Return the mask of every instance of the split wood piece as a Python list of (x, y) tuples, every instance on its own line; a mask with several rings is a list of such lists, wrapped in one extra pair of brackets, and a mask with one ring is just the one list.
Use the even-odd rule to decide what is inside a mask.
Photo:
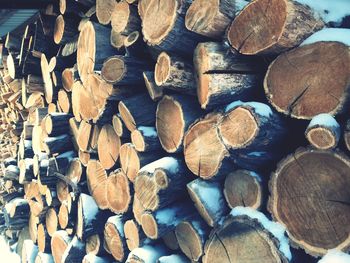
[(94, 153), (85, 152), (80, 150), (79, 151), (79, 158), (81, 162), (83, 165), (83, 166), (87, 167), (88, 163), (90, 159), (94, 160), (98, 159), (98, 155)]
[(23, 159), (19, 161), (18, 165), (20, 170), (19, 181), (20, 184), (30, 183), (34, 178), (33, 169), (33, 159), (31, 158), (26, 158), (28, 159)]
[(21, 79), (15, 79), (9, 83), (8, 86), (12, 92), (19, 92), (17, 91), (21, 90), (21, 83), (22, 85)]
[(111, 56), (115, 55), (119, 53), (115, 48), (110, 45), (110, 29), (99, 24), (94, 22), (89, 21), (85, 23), (79, 35), (78, 43), (77, 58), (77, 63), (78, 71), (82, 82), (85, 86), (87, 83), (88, 75), (96, 70), (100, 70), (102, 68), (102, 64), (105, 59)]
[(31, 240), (25, 240), (23, 244), (23, 247), (21, 253), (21, 262), (34, 262), (37, 255), (39, 251), (38, 248), (38, 246), (34, 244), (35, 243)]
[(105, 256), (107, 253), (103, 246), (104, 241), (104, 237), (103, 233), (99, 233), (91, 236), (87, 238), (86, 243), (86, 254), (89, 254), (101, 256)]
[(179, 57), (175, 56), (169, 56), (166, 52), (162, 52), (157, 58), (157, 62), (155, 66), (154, 78), (157, 85), (171, 89), (181, 93), (192, 95), (196, 95), (196, 85), (194, 76), (193, 65), (185, 60)]
[(239, 206), (246, 207), (250, 207), (254, 209), (258, 209), (262, 206), (263, 200), (263, 196), (262, 181), (261, 176), (256, 173), (252, 171), (244, 170), (237, 170), (230, 173), (226, 176), (224, 187), (224, 195), (227, 202), (228, 206), (232, 209)]
[(71, 93), (66, 92), (64, 89), (60, 89), (58, 93), (58, 104), (59, 104), (61, 109), (63, 113), (69, 113), (71, 110)]
[(311, 145), (318, 149), (324, 150), (328, 150), (337, 147), (340, 137), (341, 132), (340, 127), (338, 123), (335, 118), (328, 114), (320, 114), (313, 117), (306, 130), (305, 135), (307, 139)]
[[(193, 32), (187, 30), (185, 26), (185, 21), (184, 14), (186, 10), (185, 8), (181, 14), (182, 3), (170, 0), (160, 2), (154, 1), (142, 1), (146, 3), (139, 5), (139, 13), (142, 19), (142, 31), (144, 38), (148, 45), (156, 47), (164, 51), (181, 55), (192, 55), (194, 49), (198, 42), (202, 42), (203, 37)], [(162, 21), (162, 23), (158, 25), (157, 21)]]
[(117, 261), (121, 262), (125, 261), (126, 258), (129, 252), (128, 248), (127, 247), (124, 229), (125, 218), (122, 218), (124, 217), (120, 215), (116, 215), (111, 217), (110, 216), (107, 221), (104, 228), (104, 233), (105, 245), (112, 255)]
[(156, 243), (158, 244), (147, 245), (141, 246), (143, 247), (136, 248), (130, 252), (126, 260), (126, 263), (134, 263), (153, 262), (158, 262), (158, 259), (169, 254), (170, 253), (168, 249), (162, 244), (160, 243)]
[(133, 219), (129, 220), (127, 220), (124, 225), (124, 231), (127, 245), (129, 250), (131, 251), (136, 248), (141, 247), (149, 243), (150, 243), (150, 241), (146, 236), (143, 231), (140, 225)]
[(156, 123), (157, 133), (159, 137), (160, 142), (164, 150), (170, 153), (178, 152), (182, 150), (182, 145), (185, 132), (187, 131), (189, 127), (196, 119), (200, 117), (203, 113), (198, 106), (194, 106), (195, 103), (192, 97), (189, 97), (181, 95), (165, 95), (158, 104), (156, 114)]
[(204, 0), (194, 0), (188, 9), (186, 14), (185, 21), (186, 28), (189, 30), (210, 38), (221, 40), (225, 33), (226, 29), (233, 20), (238, 12), (243, 8), (240, 2), (234, 1), (226, 1), (212, 0), (208, 1)]
[[(150, 98), (147, 93), (141, 93), (127, 99), (120, 101), (118, 105), (118, 109), (122, 119), (127, 128), (131, 131), (135, 130), (139, 126), (149, 126), (155, 124), (156, 111), (157, 105)], [(139, 105), (142, 105), (142, 111), (140, 111)]]
[[(287, 157), (278, 164), (278, 168), (273, 174), (269, 184), (271, 195), (269, 202), (269, 209), (275, 220), (285, 225), (288, 230), (288, 234), (294, 246), (303, 248), (308, 253), (312, 255), (319, 256), (326, 254), (328, 249), (336, 249), (346, 251), (349, 249), (349, 236), (348, 229), (344, 227), (350, 216), (350, 209), (344, 204), (346, 193), (350, 183), (350, 162), (349, 158), (340, 152), (335, 152), (300, 148), (293, 154)], [(341, 212), (341, 217), (331, 216)], [(311, 236), (309, 229), (313, 229)], [(321, 221), (324, 227), (320, 228)], [(314, 218), (318, 218), (318, 220), (311, 220)]]
[(231, 156), (236, 164), (241, 167), (247, 169), (254, 169), (267, 166), (280, 157), (281, 151), (279, 147), (280, 143), (285, 139), (287, 133), (287, 129), (285, 124), (281, 118), (277, 113), (272, 111), (268, 105), (258, 102), (246, 102), (236, 101), (226, 106), (222, 119), (218, 123), (218, 132), (222, 141), (226, 147), (231, 152)]
[(121, 169), (117, 169), (117, 170), (109, 174), (106, 184), (107, 192), (108, 208), (113, 212), (117, 214), (124, 214), (131, 210), (132, 198), (134, 194), (133, 186), (127, 177), (125, 173)]
[(162, 149), (157, 132), (155, 128), (156, 127), (139, 126), (136, 130), (132, 131), (131, 136), (131, 141), (135, 148), (138, 152), (147, 152), (158, 151)]
[(86, 254), (85, 251), (85, 243), (79, 240), (77, 236), (74, 236), (73, 238), (67, 247), (62, 256), (61, 262), (63, 263), (78, 262), (82, 262), (83, 259)]
[(59, 15), (56, 20), (55, 24), (54, 33), (54, 42), (61, 45), (72, 41), (77, 38), (79, 33), (78, 28), (79, 22), (80, 24), (80, 20), (78, 17), (72, 16), (67, 16)]
[(111, 16), (114, 9), (117, 4), (115, 0), (96, 0), (96, 16), (99, 23), (103, 25), (108, 25), (111, 21)]
[(85, 255), (83, 259), (82, 263), (108, 263), (110, 262), (110, 258), (108, 257), (100, 257), (90, 253), (89, 253)]
[(56, 231), (52, 237), (51, 241), (51, 245), (52, 255), (54, 259), (54, 262), (62, 262), (63, 255), (66, 250), (72, 239), (68, 234), (67, 232), (63, 230), (58, 230), (60, 231)]
[(58, 225), (58, 218), (56, 209), (52, 208), (50, 208), (46, 213), (46, 219), (45, 219), (47, 231), (50, 237), (51, 235), (51, 238), (56, 231), (57, 231)]
[[(320, 17), (309, 7), (294, 1), (280, 0), (275, 0), (271, 2), (264, 0), (259, 0), (248, 4), (237, 16), (229, 27), (227, 34), (228, 40), (231, 46), (243, 54), (249, 55), (258, 54), (279, 54), (298, 45), (309, 36), (322, 28), (324, 24)], [(260, 10), (266, 10), (263, 12)]]
[(53, 263), (54, 261), (54, 259), (52, 255), (48, 253), (45, 253), (39, 252), (35, 260), (35, 263)]
[(82, 4), (77, 1), (71, 0), (60, 0), (59, 3), (59, 8), (60, 12), (62, 15), (67, 14), (73, 14), (80, 15), (80, 16), (88, 11), (90, 7), (88, 7)]
[(141, 21), (139, 16), (138, 13), (137, 7), (129, 4), (124, 0), (117, 3), (113, 2), (115, 3), (114, 9), (112, 9), (111, 18), (111, 25), (113, 30), (119, 33), (126, 35), (128, 35), (133, 32), (141, 29)]
[(53, 154), (61, 153), (72, 150), (73, 149), (73, 145), (71, 140), (71, 136), (66, 134), (65, 134), (54, 137), (48, 137), (44, 139), (45, 147), (45, 152), (52, 155)]
[(42, 253), (46, 252), (51, 252), (51, 239), (44, 225), (43, 224), (39, 224), (38, 229), (38, 246), (39, 252), (43, 252)]
[(209, 237), (210, 229), (203, 219), (198, 216), (190, 220), (186, 220), (177, 225), (175, 231), (176, 237), (179, 244), (181, 250), (190, 260), (194, 262), (198, 262), (204, 254), (204, 247), (205, 243)]
[(75, 65), (71, 68), (67, 68), (63, 70), (62, 75), (62, 83), (63, 87), (67, 92), (71, 92), (73, 87), (74, 83), (79, 80), (79, 76), (76, 65)]
[(52, 136), (56, 136), (69, 133), (69, 120), (72, 116), (72, 115), (65, 113), (51, 113), (45, 117), (45, 130), (48, 135)]
[(200, 119), (190, 126), (184, 137), (184, 155), (187, 166), (191, 171), (193, 173), (205, 179), (209, 179), (225, 175), (233, 170), (234, 166), (229, 157), (230, 155), (228, 151), (222, 142), (216, 127), (217, 123), (220, 118), (220, 114), (212, 113), (201, 119)]
[[(323, 113), (328, 113), (333, 116), (343, 111), (348, 101), (347, 94), (349, 88), (348, 81), (350, 74), (350, 56), (349, 47), (339, 42), (320, 42), (299, 47), (281, 55), (273, 62), (270, 65), (264, 81), (264, 87), (266, 95), (269, 101), (278, 111), (295, 118), (302, 119), (311, 119), (316, 115)], [(333, 79), (337, 79), (336, 83), (328, 84), (329, 79)], [(335, 58), (335, 54), (341, 54)], [(329, 88), (330, 84), (332, 88), (330, 92)], [(316, 54), (323, 54), (321, 57)], [(315, 99), (322, 97), (322, 100)], [(288, 75), (284, 74), (288, 71)]]
[(112, 84), (125, 85), (143, 85), (144, 83), (143, 75), (143, 71), (150, 69), (150, 65), (146, 62), (133, 57), (121, 56), (113, 56), (106, 59), (101, 70), (101, 75), (105, 81)]
[(112, 119), (112, 123), (115, 133), (122, 139), (130, 139), (130, 132), (126, 127), (124, 123), (121, 119), (120, 114), (116, 114), (118, 115), (114, 115)]
[(112, 168), (116, 163), (118, 159), (120, 150), (120, 146), (121, 144), (120, 139), (115, 132), (113, 126), (108, 124), (107, 124), (102, 127), (102, 128), (98, 138), (97, 146), (99, 159), (101, 164), (103, 168), (108, 169)]
[(7, 57), (7, 62), (8, 72), (11, 78), (14, 79), (18, 79), (22, 77), (22, 72), (21, 68), (19, 64), (19, 60), (18, 58), (14, 56), (10, 53)]
[(180, 199), (184, 199), (186, 196), (186, 184), (192, 180), (193, 178), (187, 168), (185, 163), (182, 159), (171, 157), (164, 157), (145, 166), (139, 171), (134, 183), (135, 193), (136, 196), (146, 210), (153, 211), (166, 207), (171, 204)]
[[(235, 262), (254, 262), (258, 258), (260, 262), (276, 262), (282, 262), (284, 263), (289, 262), (288, 258), (279, 250), (280, 246), (285, 245), (290, 254), (288, 244), (281, 244), (278, 239), (271, 234), (267, 228), (272, 223), (262, 214), (261, 214), (265, 221), (260, 222), (259, 217), (255, 219), (245, 215), (240, 215), (234, 217), (230, 216), (219, 226), (213, 230), (205, 246), (203, 261), (203, 263), (211, 263), (226, 262), (235, 257)], [(273, 226), (277, 228), (281, 228), (281, 225)], [(264, 222), (267, 222), (265, 227)]]
[(98, 233), (102, 232), (104, 228), (104, 224), (107, 220), (110, 214), (106, 211), (99, 210), (98, 206), (93, 197), (83, 193), (81, 193), (79, 198), (78, 205), (78, 211), (76, 227), (76, 234), (80, 239), (84, 240), (88, 237)]
[(124, 47), (125, 39), (128, 37), (124, 35), (120, 33), (119, 33), (112, 29), (110, 33), (110, 44), (120, 52), (121, 52), (125, 53), (125, 49)]
[(346, 123), (346, 124), (344, 132), (344, 139), (345, 145), (348, 151), (349, 150), (350, 152), (350, 121), (349, 119)]
[(130, 143), (124, 143), (120, 148), (120, 162), (121, 168), (123, 171), (127, 176), (131, 182), (134, 182), (137, 175), (140, 169), (147, 164), (148, 164), (160, 158), (164, 154), (161, 152), (147, 152), (143, 153), (139, 152), (136, 151), (135, 146)]
[(107, 178), (107, 174), (103, 166), (102, 166), (100, 161), (90, 159), (88, 163), (86, 171), (87, 177), (87, 182), (88, 188), (90, 193), (94, 199), (97, 205), (100, 209), (105, 209), (109, 208), (109, 204), (107, 188), (108, 184)]
[(140, 201), (138, 199), (136, 195), (134, 195), (133, 199), (133, 203), (132, 210), (134, 218), (139, 225), (141, 225), (141, 219), (142, 215), (146, 210), (142, 205)]
[(142, 73), (144, 74), (143, 75), (146, 87), (150, 97), (153, 101), (157, 101), (161, 99), (163, 96), (163, 88), (158, 86), (155, 82), (154, 76), (154, 72), (150, 71), (146, 71)]
[(206, 181), (199, 178), (187, 184), (187, 189), (190, 196), (193, 202), (199, 213), (205, 221), (209, 226), (213, 227), (219, 224), (223, 217), (227, 215), (229, 211), (229, 209), (226, 203), (225, 198), (223, 192), (223, 183), (216, 181)]
[(240, 55), (237, 51), (233, 50), (223, 44), (215, 42), (199, 43), (194, 52), (194, 61), (195, 75), (197, 83), (197, 94), (200, 105), (204, 109), (211, 108), (239, 99), (244, 99), (257, 93), (262, 83), (262, 73), (266, 67), (265, 63), (259, 58), (255, 56)]
[(193, 217), (195, 213), (194, 208), (191, 202), (185, 201), (187, 202), (181, 202), (170, 205), (168, 207), (160, 209), (154, 212), (150, 212), (148, 211), (143, 214), (141, 218), (142, 228), (147, 237), (153, 239), (157, 239), (174, 230), (178, 224), (185, 220), (187, 220)]

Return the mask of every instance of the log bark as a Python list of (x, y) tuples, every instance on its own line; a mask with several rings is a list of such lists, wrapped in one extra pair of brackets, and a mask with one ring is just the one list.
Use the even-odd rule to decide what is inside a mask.
[[(302, 46), (288, 52), (278, 57), (275, 61), (271, 63), (265, 77), (264, 84), (265, 93), (269, 101), (278, 111), (295, 118), (309, 120), (321, 113), (328, 113), (333, 116), (343, 111), (348, 102), (348, 83), (349, 73), (350, 55), (349, 48), (344, 44), (337, 42), (320, 42)], [(336, 83), (332, 84), (332, 91), (329, 91), (327, 81), (334, 78), (338, 79)], [(340, 51), (343, 55), (334, 59), (329, 60), (328, 57), (334, 57)], [(315, 100), (316, 97), (322, 97), (322, 100)], [(320, 79), (323, 79), (326, 78), (321, 85)], [(322, 53), (322, 56), (317, 56), (318, 53)], [(284, 72), (290, 72), (286, 76)]]
[(65, 134), (54, 137), (48, 137), (44, 139), (46, 153), (50, 154), (61, 153), (72, 150), (73, 148), (73, 146), (70, 135)]
[(103, 245), (104, 241), (104, 237), (103, 233), (99, 233), (91, 236), (87, 238), (86, 243), (86, 252), (87, 254), (91, 254), (97, 256), (105, 256), (107, 255), (107, 251), (104, 249)]
[(199, 213), (208, 225), (212, 227), (220, 224), (223, 217), (228, 214), (229, 210), (227, 205), (225, 199), (223, 192), (223, 183), (214, 181), (206, 181), (201, 179), (197, 179), (187, 184), (187, 189), (191, 198)]
[(138, 14), (137, 7), (129, 4), (125, 1), (124, 0), (115, 4), (113, 11), (112, 9), (111, 18), (111, 25), (113, 30), (119, 33), (126, 35), (128, 35), (133, 32), (141, 29), (141, 22), (140, 18)]
[(143, 71), (143, 75), (146, 87), (150, 97), (153, 101), (157, 101), (161, 99), (163, 96), (163, 88), (158, 86), (155, 82), (154, 76), (154, 72), (149, 71), (145, 71), (144, 73)]
[[(249, 55), (258, 54), (278, 54), (299, 45), (302, 41), (315, 32), (321, 29), (325, 25), (320, 17), (316, 14), (308, 7), (294, 1), (277, 0), (272, 2), (261, 0), (249, 4), (241, 11), (229, 27), (227, 34), (228, 40), (231, 46), (243, 54)], [(249, 20), (252, 14), (256, 15), (257, 10), (267, 10), (254, 18), (254, 21)]]
[(60, 0), (59, 3), (59, 8), (60, 12), (62, 15), (67, 14), (75, 14), (80, 15), (80, 16), (84, 14), (88, 11), (90, 7), (84, 5), (77, 1), (71, 0)]
[(346, 122), (346, 126), (344, 132), (344, 139), (345, 145), (348, 151), (350, 151), (350, 120), (349, 120)]
[(78, 38), (79, 33), (78, 28), (80, 21), (81, 20), (77, 17), (73, 16), (67, 16), (59, 15), (56, 20), (55, 24), (54, 33), (54, 42), (61, 45), (66, 43), (71, 42)]
[[(317, 256), (324, 255), (330, 247), (345, 251), (349, 249), (349, 240), (347, 230), (342, 228), (350, 216), (350, 212), (345, 203), (344, 195), (349, 184), (349, 168), (350, 162), (349, 158), (340, 152), (325, 151), (300, 148), (297, 151), (280, 162), (269, 183), (270, 191), (271, 195), (269, 201), (269, 210), (277, 222), (281, 222), (288, 230), (288, 234), (291, 241), (294, 246), (303, 248), (307, 253)], [(341, 209), (342, 217), (335, 217), (331, 214), (337, 214)], [(317, 181), (317, 187), (312, 183)], [(333, 181), (332, 186), (327, 182)], [(286, 188), (290, 194), (286, 195)], [(309, 229), (313, 229), (311, 236)], [(320, 180), (319, 174), (324, 178)], [(320, 223), (325, 226), (320, 228)], [(317, 217), (319, 220), (312, 220)]]
[(178, 152), (183, 149), (182, 146), (184, 136), (190, 125), (198, 118), (203, 114), (199, 107), (193, 106), (194, 102), (192, 97), (189, 97), (177, 95), (165, 95), (158, 104), (156, 114), (156, 123), (157, 133), (159, 137), (160, 142), (164, 150), (169, 153), (173, 153)]
[(169, 254), (168, 250), (164, 245), (159, 243), (160, 244), (152, 245), (145, 245), (139, 248), (136, 248), (130, 252), (126, 260), (126, 263), (132, 263), (153, 262), (157, 262), (157, 260), (161, 257)]
[(69, 120), (72, 116), (72, 115), (65, 113), (51, 113), (45, 117), (45, 130), (49, 136), (58, 136), (60, 135), (69, 133), (70, 128), (69, 125)]
[(83, 259), (85, 255), (85, 243), (79, 240), (77, 236), (75, 236), (71, 241), (64, 252), (62, 256), (61, 262), (63, 263), (78, 262), (82, 262)]
[(115, 132), (113, 126), (108, 124), (103, 126), (99, 135), (98, 138), (97, 146), (99, 159), (101, 163), (101, 164), (105, 169), (109, 169), (115, 166), (116, 162), (118, 159), (120, 151), (120, 146), (121, 144), (120, 139)]
[(230, 173), (226, 176), (224, 187), (224, 193), (227, 204), (232, 209), (239, 206), (250, 207), (254, 209), (258, 209), (262, 206), (263, 200), (263, 193), (262, 180), (260, 175), (252, 171), (244, 170), (237, 170)]
[(131, 141), (135, 148), (138, 152), (148, 152), (157, 151), (161, 150), (162, 146), (161, 146), (157, 132), (155, 128), (156, 127), (139, 126), (136, 130), (132, 131), (131, 136)]

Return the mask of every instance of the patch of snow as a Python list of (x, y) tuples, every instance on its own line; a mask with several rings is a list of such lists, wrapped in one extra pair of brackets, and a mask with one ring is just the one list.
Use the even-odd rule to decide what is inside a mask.
[(44, 252), (39, 252), (38, 254), (42, 260), (42, 262), (49, 263), (54, 263), (54, 260), (51, 254), (43, 253)]
[(227, 105), (225, 109), (225, 112), (227, 112), (234, 108), (235, 108), (243, 104), (243, 102), (239, 100), (237, 101), (235, 101)]
[(88, 261), (90, 263), (104, 263), (109, 262), (108, 259), (102, 258), (91, 253), (87, 253), (89, 254), (85, 255), (84, 260)]
[(333, 250), (328, 250), (327, 254), (320, 260), (319, 259), (318, 263), (349, 263), (350, 261), (350, 255), (335, 249), (331, 249)]
[(162, 245), (155, 246), (145, 245), (145, 246), (133, 249), (129, 254), (127, 259), (126, 262), (135, 262), (131, 260), (134, 258), (141, 259), (146, 263), (155, 263), (161, 257), (167, 254), (167, 249)]
[(38, 247), (34, 244), (32, 240), (24, 240), (23, 247), (25, 247), (26, 254), (27, 260), (27, 262), (34, 262), (36, 257), (38, 253)]
[(171, 222), (175, 223), (176, 213), (177, 212), (175, 208), (169, 207), (170, 208), (166, 208), (158, 210), (156, 214), (156, 220), (159, 224), (163, 224), (167, 225), (173, 223)]
[(18, 166), (14, 165), (10, 165), (6, 167), (6, 170), (9, 171), (16, 173), (20, 171), (19, 170)]
[(258, 157), (262, 156), (265, 152), (251, 152), (247, 154), (249, 155), (247, 156), (251, 156)]
[(161, 168), (165, 170), (167, 170), (171, 173), (175, 173), (178, 172), (179, 168), (178, 160), (176, 158), (172, 157), (164, 157), (151, 163), (143, 167), (138, 171), (141, 172), (145, 171), (150, 173), (154, 173), (154, 172), (157, 168)]
[(258, 182), (262, 182), (261, 176), (255, 172), (253, 171), (249, 171), (249, 174), (257, 179)]
[(137, 129), (145, 136), (148, 137), (157, 137), (157, 135), (156, 128), (154, 127), (139, 126)]
[(248, 4), (249, 4), (250, 1), (248, 0), (237, 0), (235, 1), (236, 9), (236, 14), (237, 14)]
[(323, 114), (319, 114), (313, 117), (308, 126), (308, 128), (314, 126), (318, 126), (333, 127), (337, 129), (339, 128), (340, 130), (340, 126), (334, 117), (333, 118), (330, 114), (322, 113)]
[(17, 254), (13, 252), (12, 252), (10, 247), (3, 236), (1, 234), (0, 239), (0, 249), (1, 261), (3, 262), (16, 263), (20, 263), (21, 261), (20, 256)]
[(196, 220), (192, 220), (191, 222), (192, 226), (196, 229), (200, 237), (207, 235), (206, 234), (206, 233), (202, 230), (206, 228), (206, 223), (203, 221)]
[(175, 254), (173, 255), (167, 256), (163, 256), (159, 258), (158, 262), (161, 263), (188, 263), (190, 262), (189, 259), (182, 255)]
[(342, 43), (348, 46), (350, 46), (350, 29), (338, 28), (325, 28), (321, 30), (316, 32), (302, 42), (301, 46), (318, 42), (325, 41), (333, 41)]
[(286, 228), (282, 225), (280, 223), (269, 220), (264, 214), (254, 209), (247, 207), (237, 207), (233, 209), (232, 210), (230, 214), (233, 216), (236, 216), (245, 215), (251, 218), (256, 219), (262, 224), (264, 228), (270, 232), (273, 236), (279, 240), (279, 250), (283, 253), (286, 258), (290, 260), (292, 259), (292, 255), (290, 249), (289, 243), (289, 239), (285, 236)]
[(82, 193), (80, 196), (81, 202), (82, 202), (83, 214), (87, 219), (92, 220), (95, 218), (98, 213), (99, 209), (93, 197), (90, 196)]
[(266, 104), (258, 102), (243, 102), (239, 100), (237, 101), (235, 101), (227, 105), (225, 109), (225, 112), (227, 112), (237, 107), (242, 106), (248, 106), (253, 108), (255, 113), (259, 115), (269, 117), (271, 114), (272, 116), (272, 111), (270, 107)]
[(342, 21), (343, 18), (350, 15), (350, 9), (349, 0), (295, 0), (298, 2), (302, 4), (308, 5), (308, 6), (319, 14), (326, 23), (332, 22), (339, 25)]

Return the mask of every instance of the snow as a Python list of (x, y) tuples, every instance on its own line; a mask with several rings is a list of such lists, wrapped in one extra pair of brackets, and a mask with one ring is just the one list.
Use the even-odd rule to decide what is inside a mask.
[(258, 182), (262, 182), (262, 180), (260, 176), (260, 174), (259, 176), (256, 172), (252, 171), (249, 171), (249, 174), (257, 179)]
[(247, 207), (237, 207), (233, 209), (232, 210), (230, 214), (233, 216), (236, 216), (245, 215), (251, 218), (256, 219), (261, 223), (266, 230), (267, 230), (275, 237), (279, 240), (279, 249), (284, 255), (287, 259), (291, 260), (292, 257), (289, 245), (289, 241), (287, 237), (285, 235), (286, 228), (284, 226), (277, 222), (271, 221), (262, 213), (254, 209)]
[(82, 193), (80, 196), (82, 204), (83, 212), (84, 217), (88, 219), (89, 220), (93, 220), (96, 216), (98, 213), (99, 209), (93, 197), (90, 196)]
[(27, 262), (34, 262), (36, 257), (38, 253), (38, 247), (34, 244), (32, 240), (26, 239), (28, 240), (24, 240), (23, 247), (25, 247), (26, 254), (27, 260)]
[(143, 126), (139, 126), (138, 129), (144, 136), (149, 137), (157, 137), (157, 133), (155, 127), (149, 127)]
[(16, 262), (20, 263), (21, 261), (20, 256), (17, 254), (11, 251), (11, 250), (8, 244), (5, 240), (3, 236), (1, 234), (0, 239), (0, 248), (1, 262), (18, 263)]
[(350, 46), (350, 29), (336, 28), (325, 28), (313, 34), (305, 40), (302, 42), (301, 46), (318, 42), (323, 41), (333, 41), (342, 43), (348, 46)]
[(247, 154), (249, 155), (247, 156), (251, 156), (258, 157), (262, 156), (265, 152), (251, 152)]
[(175, 222), (176, 214), (176, 209), (172, 208), (163, 208), (165, 209), (158, 210), (156, 214), (156, 222), (157, 220), (158, 224), (162, 224), (167, 225), (172, 222), (177, 223)]
[(51, 254), (43, 253), (44, 252), (39, 252), (38, 255), (39, 255), (42, 260), (43, 258), (42, 262), (49, 263), (54, 263), (54, 262), (53, 258)]
[(237, 14), (248, 4), (249, 4), (250, 1), (246, 0), (237, 0), (235, 1), (236, 7), (236, 14)]
[(158, 261), (160, 262), (158, 263), (188, 263), (190, 262), (189, 259), (182, 255), (179, 255), (175, 254), (173, 255), (160, 257)]
[(129, 254), (127, 259), (126, 262), (131, 262), (131, 259), (136, 257), (143, 260), (143, 262), (148, 263), (154, 263), (162, 256), (166, 254), (167, 250), (163, 245), (154, 246), (146, 245), (145, 246), (133, 249)]
[(176, 158), (172, 157), (164, 157), (151, 163), (143, 167), (139, 170), (139, 173), (145, 171), (150, 173), (154, 173), (154, 172), (157, 168), (161, 168), (170, 172), (170, 173), (174, 173), (178, 172), (179, 168), (178, 160)]
[(314, 126), (322, 126), (329, 127), (337, 129), (339, 128), (340, 130), (340, 126), (338, 123), (335, 118), (328, 114), (324, 113), (317, 115), (314, 117), (312, 119), (309, 124), (308, 128)]
[(83, 258), (86, 260), (90, 263), (104, 263), (109, 262), (109, 261), (103, 258), (97, 256), (91, 253), (89, 253)]
[(206, 234), (203, 230), (206, 226), (204, 221), (194, 220), (192, 220), (191, 223), (193, 227), (197, 230), (197, 232), (201, 237), (206, 235)]
[(272, 115), (272, 111), (270, 107), (267, 105), (263, 103), (257, 102), (243, 102), (239, 100), (231, 103), (226, 106), (225, 111), (226, 112), (230, 111), (230, 110), (235, 108), (239, 106), (248, 106), (253, 108), (255, 113), (261, 116), (263, 116), (268, 117)]
[(327, 253), (320, 261), (319, 259), (318, 263), (349, 263), (350, 261), (350, 255), (342, 252), (338, 250), (334, 249), (330, 250), (329, 249)]
[(298, 2), (307, 5), (319, 14), (326, 23), (332, 22), (339, 25), (344, 17), (350, 15), (350, 9), (349, 0), (295, 0)]

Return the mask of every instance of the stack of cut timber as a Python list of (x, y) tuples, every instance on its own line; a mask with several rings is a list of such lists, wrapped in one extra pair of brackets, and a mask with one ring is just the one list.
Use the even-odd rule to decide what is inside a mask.
[(319, 8), (305, 5), (303, 0), (161, 0), (57, 0), (38, 13), (37, 19), (8, 33), (5, 43), (0, 44), (0, 232), (15, 249), (24, 262), (58, 263), (83, 262), (141, 262), (145, 263), (188, 262), (222, 263), (231, 262), (314, 262), (333, 248), (349, 253), (350, 237), (350, 106), (350, 29), (324, 28), (339, 25), (317, 13)]

